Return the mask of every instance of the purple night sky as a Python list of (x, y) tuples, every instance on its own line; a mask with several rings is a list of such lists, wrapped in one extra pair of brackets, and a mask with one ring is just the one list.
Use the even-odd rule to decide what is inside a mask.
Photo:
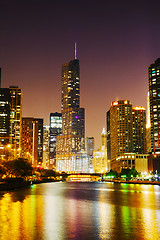
[(49, 124), (49, 114), (52, 112), (61, 111), (61, 64), (67, 62), (74, 58), (74, 42), (77, 41), (77, 57), (80, 61), (80, 69), (81, 107), (85, 107), (86, 121), (86, 136), (94, 136), (96, 140), (96, 147), (99, 147), (100, 139), (102, 128), (106, 126), (105, 116), (110, 107), (110, 102), (119, 99), (126, 99), (131, 100), (133, 106), (142, 106), (146, 107), (146, 99), (148, 88), (148, 66), (156, 60), (160, 55), (160, 13), (159, 15), (160, 4), (160, 0), (140, 1), (121, 1), (117, 0), (113, 1), (64, 1), (30, 0), (16, 1), (0, 0), (0, 7), (1, 11), (0, 18), (0, 66), (2, 69), (2, 87), (9, 87), (9, 85), (18, 85), (23, 90), (23, 116), (44, 118), (45, 124)]

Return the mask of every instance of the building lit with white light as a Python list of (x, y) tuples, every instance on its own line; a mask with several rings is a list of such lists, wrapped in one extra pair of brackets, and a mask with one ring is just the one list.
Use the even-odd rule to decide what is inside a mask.
[(93, 152), (95, 149), (95, 141), (94, 137), (87, 137), (86, 142), (86, 152), (88, 156), (90, 159), (90, 172), (94, 172), (94, 165)]
[(62, 114), (57, 112), (53, 113), (50, 113), (50, 125), (49, 142), (49, 158), (50, 164), (49, 162), (50, 168), (56, 168), (56, 152), (57, 136), (60, 135), (62, 132)]

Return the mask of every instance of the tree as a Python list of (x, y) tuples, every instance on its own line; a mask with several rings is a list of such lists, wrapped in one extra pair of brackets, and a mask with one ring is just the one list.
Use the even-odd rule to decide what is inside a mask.
[(106, 173), (106, 176), (112, 178), (117, 178), (118, 176), (118, 175), (117, 171), (113, 171), (111, 168), (110, 172)]
[(42, 177), (56, 177), (56, 172), (54, 170), (50, 169), (43, 169), (42, 172)]
[(32, 167), (30, 163), (29, 163), (27, 159), (21, 158), (20, 158), (10, 161), (5, 162), (5, 166), (7, 169), (8, 173), (13, 175), (17, 177), (22, 177), (32, 175)]
[(132, 168), (130, 171), (129, 176), (130, 174), (130, 177), (134, 176), (132, 177), (137, 177), (138, 174), (139, 176), (139, 174), (136, 169)]
[(131, 178), (132, 177), (136, 177), (138, 174), (137, 170), (133, 168), (131, 169), (128, 168), (126, 169), (123, 168), (120, 174), (121, 177)]
[(3, 164), (0, 164), (0, 177), (4, 176), (2, 175), (6, 173), (6, 169)]

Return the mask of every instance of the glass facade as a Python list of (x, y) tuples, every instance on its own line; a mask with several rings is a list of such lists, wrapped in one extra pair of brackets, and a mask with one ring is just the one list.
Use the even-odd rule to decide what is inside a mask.
[(56, 167), (56, 149), (57, 139), (57, 135), (61, 134), (62, 132), (62, 114), (60, 113), (54, 112), (56, 113), (51, 113), (50, 116), (50, 129), (49, 146), (49, 151), (50, 167)]
[(160, 152), (160, 58), (159, 58), (154, 62), (156, 63), (151, 64), (148, 69), (149, 87), (149, 98), (150, 112), (151, 130), (151, 148), (153, 152), (158, 153)]

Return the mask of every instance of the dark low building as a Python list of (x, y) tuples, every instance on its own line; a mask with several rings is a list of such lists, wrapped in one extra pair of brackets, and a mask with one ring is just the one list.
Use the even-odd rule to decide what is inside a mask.
[(160, 154), (150, 154), (148, 157), (148, 170), (152, 172), (157, 172), (155, 171), (160, 172)]

